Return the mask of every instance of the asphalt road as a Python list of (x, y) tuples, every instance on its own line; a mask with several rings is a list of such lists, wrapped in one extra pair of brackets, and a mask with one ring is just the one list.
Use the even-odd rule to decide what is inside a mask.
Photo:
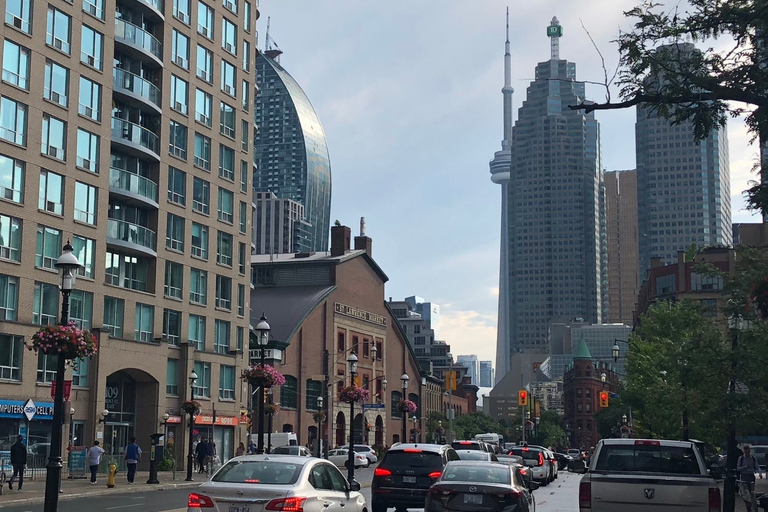
[[(84, 512), (88, 511), (111, 512), (160, 512), (174, 510), (181, 508), (186, 510), (186, 506), (189, 494), (194, 488), (154, 491), (134, 493), (115, 494), (60, 500), (58, 504), (58, 512)], [(0, 510), (4, 512), (40, 512), (44, 508), (42, 503), (18, 505), (8, 507), (0, 506)]]

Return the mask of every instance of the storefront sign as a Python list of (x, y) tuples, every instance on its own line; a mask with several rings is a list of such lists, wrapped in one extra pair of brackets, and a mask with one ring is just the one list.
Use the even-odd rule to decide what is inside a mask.
[[(239, 419), (236, 417), (217, 416), (216, 419), (215, 426), (235, 426), (239, 424)], [(195, 417), (195, 425), (209, 425), (213, 424), (213, 416), (204, 414)], [(182, 423), (182, 416), (170, 416), (167, 422), (170, 424), (177, 424)], [(186, 421), (186, 414), (184, 419)]]
[(34, 403), (32, 399), (28, 399), (25, 403), (23, 412), (28, 422), (32, 420), (37, 411)]
[(335, 305), (335, 312), (339, 314), (351, 317), (378, 325), (385, 327), (387, 326), (387, 318), (381, 315), (363, 310), (355, 307), (336, 302)]
[(86, 461), (87, 447), (83, 446), (74, 446), (69, 451), (69, 462), (68, 466), (69, 470), (69, 479), (86, 478)]
[[(25, 402), (13, 400), (0, 400), (0, 418), (25, 418)], [(53, 414), (53, 403), (45, 402), (42, 403), (34, 404), (35, 410), (34, 419), (41, 420), (52, 420)]]
[[(71, 394), (72, 380), (64, 380), (64, 400), (69, 402)], [(51, 382), (51, 398), (55, 400), (56, 389), (57, 387), (55, 380)]]

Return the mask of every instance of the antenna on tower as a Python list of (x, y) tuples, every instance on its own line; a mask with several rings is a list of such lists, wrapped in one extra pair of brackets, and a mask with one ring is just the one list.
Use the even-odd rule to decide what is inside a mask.
[[(279, 64), (279, 57), (283, 52), (279, 48), (279, 47), (269, 35), (271, 17), (268, 17), (267, 24), (265, 39), (265, 50), (264, 55), (269, 58), (278, 62)], [(274, 44), (274, 50), (272, 47)]]
[(506, 42), (509, 43), (509, 8), (507, 5), (506, 12)]

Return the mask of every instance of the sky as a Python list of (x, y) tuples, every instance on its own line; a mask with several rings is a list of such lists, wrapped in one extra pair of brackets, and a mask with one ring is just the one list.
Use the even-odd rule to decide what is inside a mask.
[[(538, 62), (549, 60), (550, 44), (545, 29), (556, 14), (565, 32), (560, 42), (560, 57), (576, 63), (577, 80), (604, 82), (598, 47), (611, 74), (619, 62), (615, 36), (632, 25), (622, 14), (640, 0), (537, 0), (532, 2), (432, 0), (260, 0), (259, 47), (263, 47), (269, 17), (271, 37), (283, 52), (280, 63), (299, 83), (310, 99), (324, 127), (330, 153), (333, 190), (331, 216), (358, 234), (360, 217), (366, 217), (366, 234), (373, 239), (373, 257), (389, 277), (385, 294), (397, 301), (414, 294), (441, 306), (440, 338), (450, 344), (454, 355), (475, 354), (482, 360), (495, 360), (500, 228), (501, 188), (490, 181), (489, 162), (501, 147), (503, 66), (506, 9), (509, 4), (514, 120)], [(634, 109), (596, 112), (601, 127), (602, 165), (607, 171), (635, 168)], [(756, 222), (744, 208), (743, 192), (754, 177), (750, 172), (757, 153), (740, 118), (728, 124), (733, 222)], [(605, 101), (606, 87), (587, 84), (588, 99)]]

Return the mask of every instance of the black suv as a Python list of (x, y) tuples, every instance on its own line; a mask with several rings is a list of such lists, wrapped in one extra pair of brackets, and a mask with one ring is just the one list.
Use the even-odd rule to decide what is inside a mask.
[(388, 450), (374, 472), (371, 488), (371, 512), (385, 512), (387, 508), (395, 507), (396, 512), (404, 512), (408, 508), (423, 508), (430, 487), (440, 476), (447, 462), (460, 459), (455, 450), (449, 446), (432, 444), (410, 443), (396, 445)]

